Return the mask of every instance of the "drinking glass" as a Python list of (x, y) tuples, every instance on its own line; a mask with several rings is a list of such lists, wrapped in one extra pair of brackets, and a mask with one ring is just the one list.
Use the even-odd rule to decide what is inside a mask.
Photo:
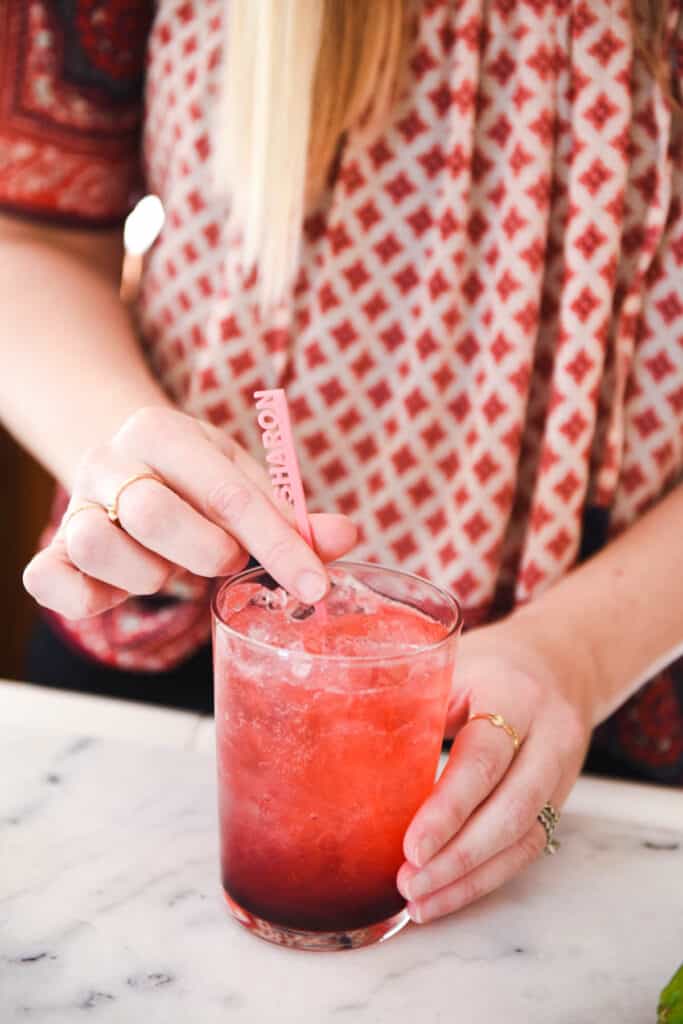
[[(455, 598), (423, 579), (381, 566), (343, 561), (329, 567), (333, 585), (323, 610), (281, 603), (284, 596), (264, 569), (251, 569), (222, 583), (213, 600), (215, 704), (222, 883), (228, 905), (239, 922), (262, 938), (295, 948), (329, 950), (354, 948), (387, 938), (408, 923), (405, 902), (395, 886), (406, 828), (433, 786), (440, 752), (462, 616)], [(322, 637), (338, 631), (332, 653), (325, 653)], [(303, 636), (292, 650), (291, 634)], [(230, 625), (239, 610), (239, 626)]]

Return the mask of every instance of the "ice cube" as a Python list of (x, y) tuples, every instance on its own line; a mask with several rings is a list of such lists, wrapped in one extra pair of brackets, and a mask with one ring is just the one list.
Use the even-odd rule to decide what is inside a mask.
[(288, 597), (285, 591), (280, 588), (272, 591), (266, 588), (262, 588), (255, 595), (251, 597), (248, 603), (251, 606), (263, 608), (267, 610), (279, 610), (286, 607)]
[(315, 613), (315, 606), (311, 605), (310, 606), (299, 604), (289, 613), (290, 619), (297, 621), (303, 621)]
[(372, 614), (376, 609), (379, 602), (378, 596), (369, 587), (349, 574), (339, 570), (334, 570), (333, 587), (327, 599), (327, 608), (331, 615), (362, 614)]
[(308, 677), (312, 671), (313, 665), (312, 659), (301, 656), (296, 656), (291, 663), (291, 672), (297, 679), (304, 679)]
[(253, 641), (267, 643), (270, 635), (270, 631), (262, 625), (257, 623), (248, 625), (246, 632), (246, 636)]

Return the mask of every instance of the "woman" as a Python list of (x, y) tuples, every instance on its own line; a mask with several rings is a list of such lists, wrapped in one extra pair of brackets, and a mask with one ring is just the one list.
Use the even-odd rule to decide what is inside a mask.
[[(626, 2), (531, 2), (523, 0), (317, 3), (313, 0), (232, 3), (225, 47), (221, 4), (160, 0), (149, 32), (142, 151), (145, 187), (162, 197), (168, 221), (145, 266), (134, 329), (116, 297), (117, 235), (95, 232), (125, 214), (136, 179), (135, 128), (147, 24), (137, 4), (79, 5), (73, 18), (42, 2), (27, 13), (18, 0), (5, 6), (3, 56), (18, 72), (5, 87), (4, 126), (12, 160), (0, 173), (5, 209), (29, 219), (4, 221), (3, 309), (11, 309), (11, 373), (1, 395), (4, 420), (72, 494), (61, 524), (26, 570), (25, 586), (51, 613), (40, 640), (55, 676), (60, 658), (70, 681), (123, 693), (167, 692), (208, 690), (206, 578), (232, 572), (253, 555), (302, 600), (314, 602), (327, 588), (323, 562), (350, 550), (431, 577), (458, 593), (472, 628), (463, 639), (448, 726), (456, 741), (448, 768), (407, 832), (399, 883), (416, 922), (446, 914), (504, 883), (551, 844), (555, 818), (580, 770), (596, 725), (591, 764), (608, 771), (683, 782), (683, 674), (673, 662), (683, 643), (683, 432), (683, 176), (680, 127), (672, 105), (681, 35), (679, 9), (632, 12)], [(312, 553), (263, 493), (252, 392), (274, 384), (287, 386), (311, 505), (317, 554)], [(77, 220), (75, 231), (38, 226), (39, 218)]]

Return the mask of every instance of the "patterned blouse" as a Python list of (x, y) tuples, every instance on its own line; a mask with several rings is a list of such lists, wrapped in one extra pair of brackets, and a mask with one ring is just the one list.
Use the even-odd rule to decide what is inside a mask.
[[(327, 190), (305, 224), (297, 278), (287, 299), (267, 319), (258, 315), (253, 278), (242, 267), (239, 240), (226, 230), (226, 210), (210, 193), (210, 125), (222, 57), (222, 0), (0, 0), (0, 204), (7, 212), (95, 227), (119, 222), (142, 187), (162, 197), (168, 222), (147, 261), (137, 315), (142, 342), (156, 376), (181, 408), (222, 427), (258, 455), (252, 393), (259, 387), (286, 386), (311, 507), (348, 512), (362, 530), (357, 555), (428, 576), (458, 594), (470, 625), (492, 619), (533, 598), (638, 517), (683, 477), (683, 130), (668, 101), (634, 48), (628, 0), (423, 0), (416, 15), (405, 85), (380, 133), (350, 132)], [(87, 623), (57, 623), (68, 640), (98, 659), (121, 668), (162, 670), (186, 658), (208, 637), (207, 582), (188, 578), (161, 599), (136, 599)], [(627, 773), (683, 784), (683, 661), (659, 673), (595, 733), (594, 753)], [(667, 32), (676, 88), (682, 76), (683, 13), (675, 2)]]

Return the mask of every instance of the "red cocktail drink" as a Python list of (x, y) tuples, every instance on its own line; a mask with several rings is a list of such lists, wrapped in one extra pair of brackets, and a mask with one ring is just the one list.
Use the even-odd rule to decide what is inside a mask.
[(395, 885), (406, 827), (433, 785), (442, 740), (460, 618), (455, 600), (425, 581), (380, 567), (341, 563), (331, 568), (333, 587), (325, 603), (327, 614), (302, 606), (276, 587), (262, 569), (244, 573), (221, 586), (214, 603), (215, 700), (223, 888), (237, 918), (265, 938), (303, 948), (347, 948), (380, 939), (403, 924), (403, 900)]

